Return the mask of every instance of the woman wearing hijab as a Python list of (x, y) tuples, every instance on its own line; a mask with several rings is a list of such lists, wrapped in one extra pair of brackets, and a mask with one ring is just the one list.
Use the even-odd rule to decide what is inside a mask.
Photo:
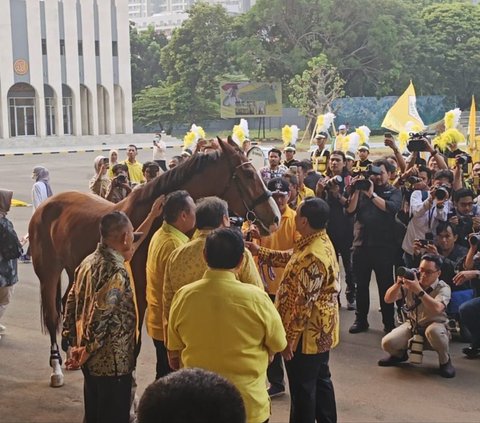
[(34, 210), (45, 200), (53, 195), (50, 184), (50, 180), (49, 173), (48, 169), (42, 166), (36, 166), (33, 170), (32, 178), (35, 182), (32, 189), (32, 199)]
[(104, 199), (107, 195), (108, 189), (110, 185), (110, 180), (106, 173), (109, 169), (109, 159), (101, 155), (95, 158), (94, 163), (94, 168), (96, 172), (95, 176), (93, 176), (89, 183), (89, 188), (92, 193), (98, 195)]
[(110, 179), (113, 179), (114, 175), (113, 173), (113, 169), (114, 165), (118, 163), (118, 151), (113, 149), (109, 151), (109, 169), (107, 174)]
[[(0, 319), (2, 318), (7, 306), (11, 300), (13, 294), (14, 286), (18, 281), (17, 260), (21, 253), (21, 246), (12, 223), (6, 216), (10, 208), (13, 192), (8, 190), (0, 189)], [(5, 331), (5, 326), (0, 324), (0, 340)]]

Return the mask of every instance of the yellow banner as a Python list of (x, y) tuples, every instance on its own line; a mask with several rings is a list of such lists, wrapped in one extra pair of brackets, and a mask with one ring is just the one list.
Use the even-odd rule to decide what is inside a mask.
[(398, 132), (405, 131), (408, 122), (410, 122), (415, 126), (421, 126), (422, 128), (425, 126), (416, 108), (416, 96), (414, 87), (411, 80), (410, 84), (403, 94), (401, 95), (397, 101), (390, 109), (387, 113), (382, 123), (382, 127)]

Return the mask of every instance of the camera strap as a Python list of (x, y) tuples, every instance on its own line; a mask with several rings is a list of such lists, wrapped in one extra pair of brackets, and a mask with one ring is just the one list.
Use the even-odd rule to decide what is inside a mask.
[[(418, 307), (421, 303), (421, 297), (420, 297), (415, 294), (413, 294), (414, 301), (413, 305), (407, 307), (405, 299), (406, 299), (406, 296), (402, 287), (402, 295), (405, 305), (402, 307), (405, 312), (410, 312), (418, 308)], [(433, 290), (432, 286), (430, 286), (425, 289), (424, 288), (425, 294), (425, 295), (429, 295)]]
[(435, 212), (436, 206), (432, 206), (432, 207), (428, 212), (428, 229), (431, 230), (431, 226), (434, 212)]

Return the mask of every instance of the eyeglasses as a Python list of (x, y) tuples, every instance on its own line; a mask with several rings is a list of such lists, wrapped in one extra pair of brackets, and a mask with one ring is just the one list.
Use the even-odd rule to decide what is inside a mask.
[(419, 272), (422, 273), (426, 274), (427, 275), (431, 275), (440, 271), (441, 270), (431, 270), (419, 268)]

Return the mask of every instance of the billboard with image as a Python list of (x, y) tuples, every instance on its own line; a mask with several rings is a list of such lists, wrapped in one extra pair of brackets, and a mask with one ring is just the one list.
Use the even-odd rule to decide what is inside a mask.
[(278, 117), (282, 115), (282, 87), (280, 82), (243, 82), (224, 82), (220, 84), (221, 114), (221, 118), (263, 117)]

